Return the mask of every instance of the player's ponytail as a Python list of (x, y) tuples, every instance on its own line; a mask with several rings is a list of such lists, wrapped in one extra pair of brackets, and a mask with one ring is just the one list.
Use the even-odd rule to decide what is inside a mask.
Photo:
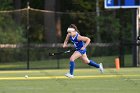
[(74, 24), (72, 24), (68, 27), (70, 28), (74, 28), (77, 33), (78, 31), (79, 35), (80, 33), (76, 25)]

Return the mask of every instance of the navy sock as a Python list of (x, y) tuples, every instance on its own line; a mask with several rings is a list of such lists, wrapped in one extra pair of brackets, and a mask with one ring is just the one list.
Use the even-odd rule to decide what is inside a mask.
[(75, 62), (74, 61), (70, 61), (70, 74), (73, 75), (75, 66)]
[(99, 68), (99, 64), (98, 64), (95, 62), (91, 60), (90, 59), (90, 63), (88, 63), (88, 65), (93, 66), (97, 68)]

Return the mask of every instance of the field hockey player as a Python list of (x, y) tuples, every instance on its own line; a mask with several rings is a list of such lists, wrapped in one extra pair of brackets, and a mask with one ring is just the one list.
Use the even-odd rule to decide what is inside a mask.
[(86, 37), (87, 36), (82, 36), (80, 35), (78, 30), (76, 26), (73, 24), (72, 24), (68, 27), (67, 32), (68, 32), (64, 42), (63, 44), (63, 48), (67, 47), (67, 44), (69, 40), (70, 39), (72, 43), (73, 43), (75, 48), (76, 48), (76, 52), (75, 50), (74, 53), (71, 55), (69, 65), (70, 65), (69, 70), (69, 72), (64, 75), (70, 78), (74, 78), (75, 60), (79, 58), (85, 63), (91, 66), (93, 66), (97, 68), (99, 68), (100, 72), (103, 73), (104, 71), (102, 63), (98, 64), (97, 63), (93, 61), (88, 59), (86, 52), (86, 48), (89, 44), (90, 42), (90, 38)]

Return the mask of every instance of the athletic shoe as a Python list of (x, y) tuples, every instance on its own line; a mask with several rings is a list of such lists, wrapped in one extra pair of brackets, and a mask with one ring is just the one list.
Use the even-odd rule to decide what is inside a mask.
[(71, 73), (66, 73), (65, 76), (70, 78), (74, 78), (74, 75), (69, 74)]
[(99, 65), (99, 69), (102, 74), (104, 71), (103, 64), (101, 62)]

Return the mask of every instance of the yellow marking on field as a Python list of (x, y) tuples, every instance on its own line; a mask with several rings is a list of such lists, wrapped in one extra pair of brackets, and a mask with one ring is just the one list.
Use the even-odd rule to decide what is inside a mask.
[[(37, 73), (41, 71), (41, 70), (20, 70), (18, 71), (1, 71), (0, 74), (13, 73), (36, 73), (37, 71)], [(46, 70), (46, 71), (47, 71), (48, 70)], [(42, 71), (43, 71), (43, 70), (42, 70)], [(45, 70), (44, 70), (44, 71), (45, 71)]]
[[(0, 77), (0, 80), (42, 80), (55, 79), (70, 79), (64, 76), (49, 76), (47, 77), (27, 77), (29, 78), (21, 77)], [(102, 78), (121, 78), (134, 77), (140, 77), (140, 75), (136, 74), (134, 75), (103, 75), (89, 76), (76, 76), (72, 79), (89, 79)]]
[[(46, 72), (50, 72), (63, 71), (67, 71), (69, 69), (61, 69), (57, 70), (59, 69), (55, 70), (57, 69), (52, 70), (48, 69), (50, 70), (16, 70), (18, 71), (15, 70), (11, 71), (13, 70), (7, 71), (0, 71), (0, 74), (13, 73), (39, 73), (45, 71)], [(91, 69), (86, 69), (89, 70)], [(82, 70), (82, 69), (81, 68), (81, 70)]]

